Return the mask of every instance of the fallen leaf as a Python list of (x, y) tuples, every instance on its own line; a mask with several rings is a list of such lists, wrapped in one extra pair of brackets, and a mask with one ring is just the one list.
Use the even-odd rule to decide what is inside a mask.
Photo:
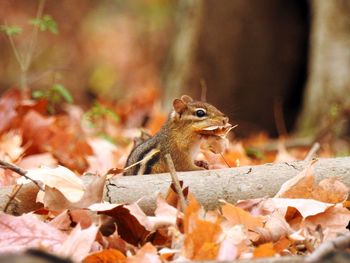
[(62, 245), (58, 252), (58, 254), (64, 257), (69, 257), (76, 261), (80, 262), (88, 255), (95, 240), (98, 229), (98, 226), (92, 225), (88, 228), (82, 230), (80, 225), (78, 224), (73, 230), (65, 241)]
[(241, 224), (245, 226), (248, 230), (255, 230), (256, 228), (263, 227), (263, 219), (260, 217), (254, 217), (249, 213), (240, 208), (228, 203), (223, 204), (221, 207), (223, 215), (232, 225), (232, 226)]
[(277, 253), (276, 252), (272, 243), (267, 243), (260, 245), (254, 250), (253, 254), (254, 258), (272, 257), (273, 256)]
[(41, 221), (34, 216), (29, 214), (25, 214), (18, 217), (5, 214), (0, 211), (0, 253), (11, 253), (23, 251), (30, 248), (42, 248), (52, 252), (58, 251), (62, 244), (66, 240), (66, 235), (54, 227)]
[(19, 90), (16, 90), (12, 89), (7, 91), (3, 94), (2, 95), (0, 99), (0, 134), (9, 129), (12, 125), (18, 115), (17, 111), (16, 110), (17, 105), (20, 103), (21, 95)]
[[(67, 168), (62, 166), (59, 166), (55, 168), (43, 168), (31, 169), (27, 170), (27, 176), (34, 180), (42, 182), (46, 186), (58, 189), (62, 193), (65, 198), (71, 202), (76, 202), (80, 200), (84, 194), (85, 187), (81, 179), (73, 172)], [(31, 181), (22, 177), (17, 180), (17, 183), (20, 184), (30, 183)], [(43, 203), (43, 196), (38, 195), (38, 201)]]
[(103, 192), (106, 180), (106, 176), (98, 177), (96, 176), (85, 188), (82, 195), (80, 199), (75, 202), (72, 202), (66, 198), (64, 194), (59, 190), (51, 187), (47, 185), (45, 187), (45, 192), (43, 198), (43, 203), (45, 207), (51, 210), (59, 210), (70, 209), (83, 208), (87, 208), (93, 204), (102, 202), (103, 196)]
[(194, 260), (212, 260), (217, 258), (219, 251), (219, 244), (218, 239), (222, 231), (220, 224), (220, 220), (213, 222), (208, 221), (193, 217), (192, 217), (190, 221), (191, 227), (189, 232), (185, 233), (184, 242), (182, 249), (182, 253), (187, 259)]
[(96, 174), (105, 175), (109, 171), (111, 167), (115, 167), (119, 165), (118, 159), (119, 161), (120, 154), (117, 147), (113, 144), (103, 139), (99, 138), (95, 138), (90, 140), (89, 138), (88, 143), (92, 149), (93, 155), (86, 157), (89, 164), (89, 168), (86, 172), (98, 173)]
[(330, 178), (322, 180), (318, 186), (315, 182), (315, 178), (313, 174), (314, 167), (315, 161), (307, 167), (295, 177), (289, 180), (282, 185), (280, 191), (274, 197), (291, 198), (302, 198), (313, 199), (328, 203), (338, 203), (342, 202), (347, 199), (349, 192), (349, 188), (337, 179), (335, 178)]
[[(150, 225), (148, 221), (147, 216), (138, 211), (135, 207), (138, 204), (134, 204), (131, 206), (124, 205), (102, 204), (96, 204), (89, 207), (98, 211), (98, 214), (108, 215), (108, 216), (112, 217), (114, 221), (117, 225), (118, 233), (124, 240), (133, 245), (137, 246), (145, 241), (146, 237), (150, 234)], [(109, 209), (107, 210), (99, 210), (104, 207)], [(144, 222), (141, 223), (139, 219)]]
[(156, 248), (150, 243), (146, 243), (141, 249), (137, 251), (136, 255), (129, 257), (128, 257), (126, 262), (129, 263), (161, 263), (161, 261)]
[(346, 228), (350, 220), (350, 211), (342, 206), (343, 205), (339, 204), (328, 208), (322, 213), (307, 217), (304, 221), (302, 228), (309, 228), (315, 230), (318, 226), (322, 227), (324, 238), (324, 240), (328, 240), (334, 238), (338, 235), (344, 233), (348, 233), (349, 230)]
[(278, 198), (271, 198), (269, 204), (273, 205), (276, 209), (279, 209), (283, 215), (284, 214), (285, 215), (287, 211), (288, 207), (293, 207), (299, 211), (303, 218), (321, 213), (325, 211), (328, 208), (335, 205), (309, 199), (298, 199)]
[(151, 229), (155, 230), (159, 227), (163, 226), (176, 225), (177, 218), (178, 214), (179, 213), (177, 209), (167, 203), (162, 197), (160, 193), (158, 193), (156, 200), (156, 204), (157, 206), (155, 212), (155, 216), (149, 216), (148, 219), (151, 224)]
[(24, 148), (20, 145), (22, 145), (22, 137), (20, 133), (12, 130), (7, 133), (3, 134), (0, 138), (0, 159), (4, 161), (12, 163), (19, 159), (24, 152)]
[(116, 249), (105, 249), (99, 252), (95, 253), (94, 253), (86, 257), (82, 262), (85, 263), (113, 263), (111, 262), (117, 263), (121, 263), (126, 262), (126, 256), (118, 250)]

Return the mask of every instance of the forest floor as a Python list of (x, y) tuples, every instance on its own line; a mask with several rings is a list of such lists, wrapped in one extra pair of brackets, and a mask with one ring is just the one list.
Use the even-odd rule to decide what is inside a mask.
[[(348, 232), (347, 227), (350, 217), (348, 198), (349, 182), (336, 177), (350, 178), (347, 158), (314, 160), (314, 157), (334, 157), (335, 153), (330, 144), (317, 144), (310, 140), (287, 137), (272, 140), (262, 133), (246, 139), (238, 139), (229, 134), (230, 142), (224, 154), (214, 154), (204, 146), (198, 158), (209, 163), (210, 171), (187, 173), (173, 173), (173, 180), (168, 174), (131, 177), (126, 178), (121, 175), (127, 157), (132, 147), (133, 139), (141, 134), (138, 127), (147, 119), (144, 129), (154, 134), (166, 120), (167, 114), (157, 108), (157, 95), (148, 91), (115, 104), (100, 101), (85, 111), (79, 106), (69, 102), (71, 97), (63, 89), (55, 95), (33, 97), (11, 88), (0, 97), (0, 206), (4, 210), (0, 214), (0, 253), (17, 253), (33, 248), (77, 261), (90, 262), (156, 262), (176, 260), (228, 260), (288, 256), (308, 256), (320, 246)], [(180, 179), (182, 190), (177, 189), (176, 178)], [(203, 192), (217, 194), (208, 196), (203, 197)], [(36, 191), (28, 192), (27, 185)], [(149, 191), (143, 195), (142, 188)], [(266, 163), (270, 165), (255, 166)]]

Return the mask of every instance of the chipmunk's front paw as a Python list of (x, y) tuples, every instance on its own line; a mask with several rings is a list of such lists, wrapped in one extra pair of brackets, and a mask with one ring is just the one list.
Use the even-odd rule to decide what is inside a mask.
[(207, 170), (209, 169), (209, 165), (206, 161), (202, 160), (195, 160), (194, 162), (196, 166), (203, 168)]

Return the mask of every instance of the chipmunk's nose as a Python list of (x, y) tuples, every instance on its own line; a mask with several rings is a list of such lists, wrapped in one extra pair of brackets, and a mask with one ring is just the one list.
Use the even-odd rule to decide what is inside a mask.
[(224, 116), (223, 121), (224, 126), (226, 123), (228, 123), (229, 119), (227, 116)]

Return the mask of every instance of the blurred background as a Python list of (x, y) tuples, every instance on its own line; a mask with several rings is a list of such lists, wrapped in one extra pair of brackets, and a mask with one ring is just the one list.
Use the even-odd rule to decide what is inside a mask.
[[(16, 48), (24, 54), (30, 48), (34, 28), (28, 21), (35, 18), (41, 2), (43, 6), (43, 15), (50, 14), (48, 25), (50, 30), (38, 33), (30, 63), (26, 72), (26, 85), (33, 89), (43, 89), (58, 82), (71, 91), (76, 102), (87, 108), (97, 99), (129, 107), (144, 107), (146, 112), (156, 106), (168, 111), (173, 99), (183, 94), (188, 94), (198, 99), (204, 98), (230, 116), (231, 122), (240, 126), (236, 130), (237, 136), (249, 136), (260, 131), (265, 131), (271, 136), (280, 136), (292, 133), (311, 135), (316, 139), (334, 136), (349, 141), (350, 92), (350, 1), (346, 0), (263, 0), (259, 1), (249, 0), (89, 0), (46, 0), (2, 0), (0, 4), (0, 24), (20, 27), (20, 33), (11, 36)], [(0, 37), (0, 92), (23, 84), (22, 74), (8, 36), (3, 33)], [(51, 18), (57, 25), (57, 33), (52, 27)], [(143, 121), (133, 122), (129, 125), (141, 125)]]

